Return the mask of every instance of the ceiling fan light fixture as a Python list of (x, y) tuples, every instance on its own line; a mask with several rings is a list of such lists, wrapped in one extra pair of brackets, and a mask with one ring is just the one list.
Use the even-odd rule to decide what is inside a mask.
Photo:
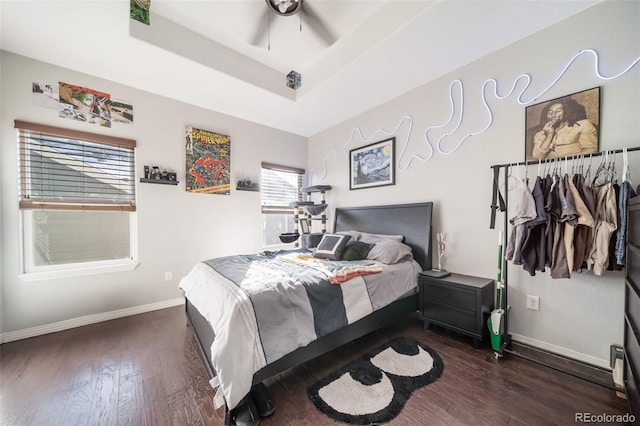
[(299, 12), (302, 6), (302, 0), (265, 0), (270, 9), (276, 13), (282, 16), (289, 16)]

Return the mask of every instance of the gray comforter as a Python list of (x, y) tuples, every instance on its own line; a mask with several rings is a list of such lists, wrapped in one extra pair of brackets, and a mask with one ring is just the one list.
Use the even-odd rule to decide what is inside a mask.
[[(197, 265), (179, 284), (188, 299), (210, 323), (216, 336), (211, 348), (212, 362), (217, 374), (212, 383), (218, 390), (216, 402), (219, 407), (224, 400), (230, 408), (234, 407), (250, 389), (253, 374), (266, 365), (318, 338), (358, 320), (415, 288), (420, 267), (414, 261), (393, 265), (382, 265), (372, 261), (349, 262), (335, 262), (313, 259), (308, 251), (299, 250), (250, 255), (229, 256), (208, 260)], [(329, 283), (344, 268), (363, 272), (340, 284)]]

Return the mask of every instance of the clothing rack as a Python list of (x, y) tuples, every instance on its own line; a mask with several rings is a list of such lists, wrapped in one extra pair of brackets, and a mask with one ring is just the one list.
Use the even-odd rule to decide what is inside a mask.
[[(511, 349), (511, 336), (509, 332), (508, 277), (508, 268), (505, 254), (508, 240), (509, 233), (507, 232), (509, 223), (508, 212), (508, 190), (509, 168), (516, 166), (533, 166), (557, 160), (575, 160), (583, 158), (597, 157), (604, 155), (612, 155), (627, 152), (640, 151), (640, 147), (631, 147), (612, 150), (607, 150), (589, 154), (584, 154), (573, 156), (569, 156), (555, 159), (528, 161), (491, 165), (494, 173), (493, 186), (493, 198), (491, 207), (492, 211), (491, 216), (490, 229), (495, 229), (495, 214), (498, 209), (504, 213), (503, 222), (502, 245), (503, 249), (500, 261), (503, 266), (501, 269), (501, 278), (503, 287), (501, 297), (503, 306), (496, 306), (496, 308), (503, 308), (505, 313), (504, 317), (503, 340), (499, 351), (496, 351), (496, 358), (502, 357), (505, 352), (519, 356), (519, 354)], [(498, 179), (499, 181), (499, 173), (504, 168), (504, 196), (500, 193)], [(545, 366), (557, 369), (555, 366), (539, 362)], [(576, 376), (590, 381), (589, 377)], [(568, 371), (560, 370), (569, 374), (576, 375)], [(601, 385), (603, 383), (594, 382), (595, 383)]]
[[(582, 156), (586, 158), (589, 156), (592, 157), (596, 157), (609, 154), (617, 154), (622, 153), (626, 150), (628, 152), (636, 151), (640, 150), (640, 147), (633, 147), (631, 148), (623, 148), (619, 149), (602, 151), (589, 154), (584, 154), (572, 156), (564, 157), (563, 156), (562, 160), (567, 159), (576, 159)], [(513, 163), (509, 163), (494, 165), (491, 166), (492, 169), (523, 165), (528, 166), (540, 164), (552, 160), (536, 160), (531, 162), (527, 161)]]

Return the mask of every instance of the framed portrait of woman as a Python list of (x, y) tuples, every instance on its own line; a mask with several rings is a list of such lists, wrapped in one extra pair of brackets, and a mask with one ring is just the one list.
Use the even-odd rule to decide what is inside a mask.
[(599, 152), (600, 108), (600, 86), (590, 89), (564, 96), (526, 107), (525, 120), (525, 161), (535, 162), (548, 159), (561, 158)]

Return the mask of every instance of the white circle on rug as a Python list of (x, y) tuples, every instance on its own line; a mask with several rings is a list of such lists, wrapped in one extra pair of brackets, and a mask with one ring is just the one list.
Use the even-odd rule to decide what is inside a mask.
[(430, 354), (418, 345), (418, 354), (414, 355), (410, 355), (400, 354), (390, 347), (382, 351), (377, 355), (371, 358), (371, 363), (383, 371), (399, 376), (410, 377), (417, 377), (428, 373), (433, 367), (434, 361)]
[(394, 395), (394, 389), (392, 383), (383, 372), (381, 382), (371, 385), (365, 385), (353, 379), (348, 372), (318, 390), (318, 395), (333, 409), (344, 414), (353, 415), (362, 415), (375, 413), (387, 407), (393, 399)]

